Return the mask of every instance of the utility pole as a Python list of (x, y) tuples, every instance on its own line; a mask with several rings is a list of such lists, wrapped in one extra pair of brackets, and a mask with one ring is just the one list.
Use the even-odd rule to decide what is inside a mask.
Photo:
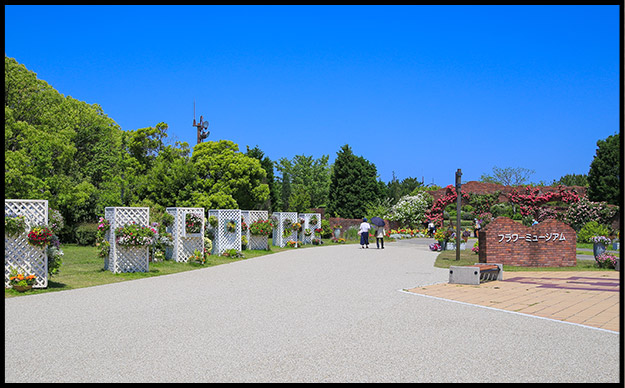
[(461, 217), (461, 176), (462, 174), (461, 169), (457, 169), (455, 176), (455, 180), (457, 199), (457, 216), (456, 239), (456, 260), (458, 261), (460, 258), (460, 245), (461, 235), (460, 237), (461, 232), (460, 225), (461, 225), (460, 221)]

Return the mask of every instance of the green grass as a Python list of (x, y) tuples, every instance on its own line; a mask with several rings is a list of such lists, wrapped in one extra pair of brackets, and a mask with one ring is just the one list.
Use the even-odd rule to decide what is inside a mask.
[[(170, 274), (229, 263), (295, 249), (310, 249), (317, 246), (311, 245), (305, 245), (299, 248), (276, 247), (271, 244), (271, 239), (268, 239), (269, 250), (243, 250), (244, 258), (231, 258), (213, 255), (209, 257), (204, 265), (193, 263), (180, 263), (170, 260), (149, 263), (149, 272), (123, 273), (115, 274), (103, 269), (104, 260), (98, 257), (96, 248), (67, 244), (62, 245), (64, 253), (63, 261), (58, 274), (48, 279), (48, 287), (44, 289), (33, 289), (24, 293), (20, 293), (12, 289), (5, 289), (5, 298), (23, 295), (36, 294), (88, 287)], [(478, 256), (468, 249), (461, 251), (460, 261), (455, 261), (455, 251), (444, 251), (439, 254), (434, 267), (447, 268), (451, 265), (472, 265), (478, 261)], [(603, 271), (607, 269), (598, 269), (592, 260), (578, 260), (576, 267), (539, 268), (533, 267), (516, 267), (504, 266), (505, 271), (581, 271), (592, 270)], [(359, 239), (347, 239), (346, 244), (359, 244)], [(328, 239), (323, 239), (324, 246), (337, 245)], [(392, 243), (394, 239), (385, 239), (385, 244)]]
[[(460, 251), (460, 259), (456, 261), (456, 251), (443, 251), (439, 253), (435, 262), (434, 266), (438, 268), (448, 268), (451, 266), (462, 266), (473, 265), (479, 261), (478, 255), (468, 249)], [(523, 267), (504, 265), (504, 271), (512, 272), (533, 271), (614, 271), (614, 269), (608, 269), (600, 268), (596, 265), (594, 260), (577, 260), (577, 265), (573, 267)]]
[[(296, 249), (309, 249), (315, 247), (314, 245), (305, 245), (299, 248), (276, 247), (271, 244), (271, 239), (268, 239), (269, 250), (243, 250), (244, 258), (232, 258), (215, 255), (210, 255), (205, 264), (191, 263), (181, 263), (170, 260), (158, 262), (149, 262), (149, 272), (122, 273), (114, 274), (108, 270), (104, 270), (104, 260), (98, 257), (97, 248), (88, 246), (80, 246), (73, 244), (62, 244), (64, 254), (59, 272), (48, 279), (48, 287), (44, 289), (32, 289), (23, 293), (10, 289), (5, 288), (5, 298), (23, 295), (36, 294), (82, 288), (131, 280), (164, 275), (204, 268), (262, 256), (274, 253)], [(336, 245), (328, 239), (323, 239), (325, 245)], [(356, 242), (348, 240), (348, 244)]]

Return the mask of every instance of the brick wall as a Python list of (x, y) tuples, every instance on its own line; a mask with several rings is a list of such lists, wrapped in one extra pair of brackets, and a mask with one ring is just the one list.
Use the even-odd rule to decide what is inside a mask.
[(514, 266), (537, 267), (567, 267), (576, 265), (576, 233), (571, 227), (557, 220), (550, 219), (528, 228), (521, 223), (505, 217), (498, 217), (479, 233), (479, 261), (483, 263), (499, 263)]
[[(351, 219), (330, 217), (328, 220), (332, 229), (336, 225), (342, 225), (341, 232), (341, 238), (344, 234), (344, 231), (353, 226), (358, 228), (362, 222), (362, 218), (358, 219)], [(399, 222), (385, 220), (385, 230), (388, 231), (391, 229), (396, 229), (400, 227)], [(367, 221), (370, 223), (370, 220)]]

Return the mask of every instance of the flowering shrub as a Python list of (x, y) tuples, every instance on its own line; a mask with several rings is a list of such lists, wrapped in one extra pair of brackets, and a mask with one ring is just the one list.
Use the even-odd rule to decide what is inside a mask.
[(14, 237), (24, 232), (26, 228), (26, 224), (25, 217), (20, 215), (18, 216), (10, 216), (12, 215), (6, 216), (5, 214), (5, 235), (9, 237)]
[(156, 233), (155, 229), (148, 227), (139, 225), (133, 222), (133, 223), (115, 229), (116, 243), (121, 246), (148, 246), (153, 244), (153, 238)]
[[(446, 188), (446, 194), (438, 199), (425, 214), (425, 219), (433, 222), (438, 225), (442, 225), (443, 219), (443, 212), (446, 206), (457, 201), (457, 194), (455, 186), (449, 184)], [(470, 197), (467, 193), (461, 192), (461, 197), (468, 201)]]
[(291, 248), (295, 248), (299, 247), (299, 242), (295, 241), (288, 241), (286, 244), (286, 246)]
[(271, 221), (269, 220), (257, 220), (259, 221), (254, 221), (250, 226), (250, 233), (253, 235), (268, 236), (272, 231), (273, 225)]
[(612, 255), (605, 253), (601, 253), (603, 254), (598, 255), (595, 259), (597, 263), (600, 268), (610, 268), (614, 269), (616, 264), (616, 257)]
[(200, 233), (203, 219), (203, 216), (196, 214), (191, 213), (187, 213), (185, 217), (185, 223), (186, 233)]
[(46, 226), (34, 226), (28, 234), (28, 241), (30, 245), (39, 247), (48, 245), (51, 243), (53, 234), (51, 230)]
[(51, 276), (57, 274), (62, 263), (62, 257), (64, 256), (64, 252), (60, 247), (60, 243), (58, 243), (58, 239), (55, 240), (57, 241), (53, 240), (52, 244), (48, 245), (47, 249), (48, 263), (48, 274)]
[(58, 210), (53, 209), (49, 209), (49, 225), (51, 229), (55, 234), (57, 233), (63, 228), (64, 224), (64, 220), (61, 214)]
[(346, 243), (346, 242), (345, 238), (339, 238), (333, 237), (332, 236), (331, 241), (335, 243), (342, 244)]
[(206, 260), (204, 253), (199, 250), (195, 249), (193, 254), (189, 257), (189, 262), (192, 262), (201, 264), (205, 264)]
[(471, 250), (476, 254), (479, 254), (479, 244), (477, 240), (474, 244), (474, 245)]
[(448, 230), (438, 229), (435, 234), (434, 237), (437, 241), (442, 242), (451, 241), (452, 237), (454, 234), (453, 230), (447, 229)]
[(608, 244), (612, 241), (610, 239), (604, 236), (594, 236), (590, 238), (590, 241), (593, 243), (599, 243)]
[(558, 192), (548, 192), (542, 193), (540, 187), (534, 187), (528, 186), (523, 189), (513, 189), (509, 196), (510, 203), (511, 202), (519, 205), (519, 209), (522, 216), (536, 216), (539, 207), (547, 202), (560, 201), (570, 204), (578, 202), (580, 199), (576, 191), (566, 189), (560, 185), (558, 187)]
[(323, 243), (321, 239), (316, 237), (312, 239), (312, 244), (315, 245), (321, 245)]
[(431, 196), (423, 191), (414, 196), (404, 196), (391, 208), (390, 213), (382, 217), (392, 221), (398, 221), (403, 225), (414, 226), (420, 224), (425, 220), (425, 216), (431, 204)]
[(579, 231), (587, 222), (595, 221), (601, 224), (608, 224), (610, 219), (614, 216), (617, 208), (607, 206), (605, 202), (590, 202), (587, 197), (582, 197), (579, 201), (570, 205), (564, 215), (564, 221), (577, 231)]

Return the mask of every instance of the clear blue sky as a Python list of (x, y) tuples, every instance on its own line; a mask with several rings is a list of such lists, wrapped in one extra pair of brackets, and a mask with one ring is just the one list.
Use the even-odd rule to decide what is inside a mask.
[(588, 6), (26, 6), (5, 6), (5, 54), (26, 66), (62, 94), (100, 106), (124, 131), (153, 126), (160, 122), (168, 122), (170, 139), (196, 144), (196, 131), (192, 125), (194, 100), (197, 119), (201, 115), (210, 122), (208, 140), (232, 139), (243, 150), (257, 145), (273, 160), (301, 155), (334, 159), (341, 146), (348, 143), (355, 153), (374, 163), (382, 181), (412, 177), (442, 186), (453, 184), (455, 171), (460, 168), (465, 182), (492, 173), (493, 166), (533, 168), (532, 182), (550, 182), (566, 174), (587, 174), (599, 140), (619, 132), (620, 10), (618, 5)]

